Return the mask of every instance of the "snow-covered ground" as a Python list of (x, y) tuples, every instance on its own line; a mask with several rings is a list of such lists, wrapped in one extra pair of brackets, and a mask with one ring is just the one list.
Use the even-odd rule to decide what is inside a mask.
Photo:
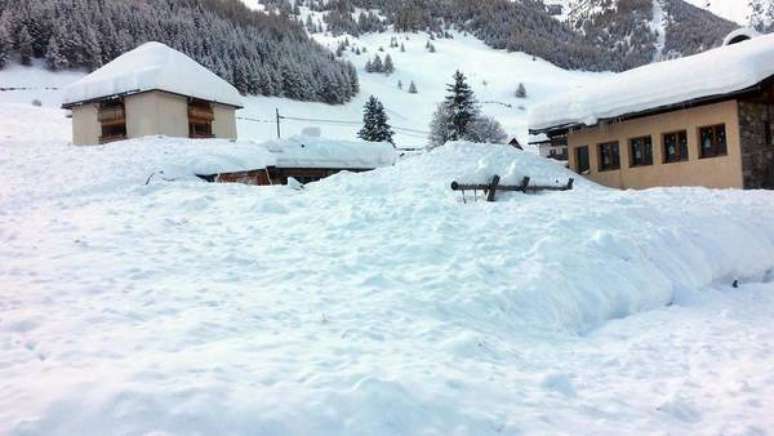
[(95, 147), (68, 147), (69, 125), (60, 109), (0, 102), (0, 435), (194, 434), (327, 435), (458, 434), (767, 434), (774, 426), (770, 404), (774, 394), (774, 225), (774, 195), (764, 192), (659, 189), (641, 192), (608, 190), (579, 179), (573, 192), (503, 196), (498, 203), (467, 202), (448, 188), (450, 180), (483, 181), (496, 172), (512, 183), (527, 173), (541, 183), (562, 182), (573, 175), (554, 162), (504, 146), (450, 145), (370, 173), (341, 174), (299, 190), (212, 184), (189, 180), (146, 179), (159, 168), (186, 160), (185, 141), (130, 141)]

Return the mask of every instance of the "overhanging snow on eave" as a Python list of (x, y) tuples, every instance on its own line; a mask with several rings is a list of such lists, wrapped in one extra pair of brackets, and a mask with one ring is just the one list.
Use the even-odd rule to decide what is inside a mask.
[(71, 109), (75, 107), (117, 98), (153, 92), (160, 92), (186, 98), (194, 98), (198, 100), (205, 101), (233, 108), (236, 110), (244, 108), (241, 106), (228, 103), (196, 97), (161, 89), (152, 89), (144, 90), (136, 89), (134, 90), (122, 92), (75, 102), (63, 103), (61, 107), (63, 109)]
[(651, 108), (645, 110), (634, 112), (630, 112), (619, 115), (599, 119), (593, 124), (578, 122), (563, 123), (543, 128), (533, 129), (529, 129), (529, 134), (545, 134), (549, 136), (554, 136), (568, 133), (571, 130), (583, 128), (592, 128), (604, 123), (619, 122), (685, 109), (711, 104), (738, 98), (764, 89), (774, 82), (774, 75), (750, 87), (727, 93), (701, 97)]

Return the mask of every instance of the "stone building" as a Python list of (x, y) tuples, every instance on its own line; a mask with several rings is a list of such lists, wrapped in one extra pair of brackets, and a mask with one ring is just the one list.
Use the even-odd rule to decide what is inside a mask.
[(77, 145), (88, 145), (153, 135), (177, 137), (237, 139), (235, 111), (241, 108), (241, 97), (233, 86), (187, 56), (160, 43), (150, 42), (124, 54), (65, 89), (63, 108), (72, 110), (73, 143)]
[(652, 64), (602, 79), (592, 87), (567, 95), (534, 109), (530, 117), (530, 131), (534, 134), (546, 134), (552, 142), (566, 141), (570, 168), (603, 185), (625, 189), (637, 189), (661, 186), (704, 186), (714, 188), (774, 189), (774, 136), (771, 131), (774, 120), (774, 35), (757, 36), (751, 32), (737, 31), (727, 39), (727, 45), (690, 57)]

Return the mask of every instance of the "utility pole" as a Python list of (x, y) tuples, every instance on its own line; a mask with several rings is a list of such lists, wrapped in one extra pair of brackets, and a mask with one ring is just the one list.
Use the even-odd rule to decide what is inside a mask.
[(277, 139), (281, 139), (281, 135), (280, 124), (281, 116), (280, 116), (278, 108), (276, 108), (276, 123), (277, 135)]

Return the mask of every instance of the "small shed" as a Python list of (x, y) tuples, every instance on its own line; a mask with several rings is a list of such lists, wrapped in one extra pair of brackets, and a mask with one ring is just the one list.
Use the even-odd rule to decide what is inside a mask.
[(89, 145), (153, 135), (161, 135), (173, 137), (237, 139), (235, 111), (242, 107), (240, 94), (234, 87), (186, 55), (158, 42), (148, 42), (124, 54), (73, 84), (66, 89), (62, 107), (72, 111), (73, 143), (77, 145)]

